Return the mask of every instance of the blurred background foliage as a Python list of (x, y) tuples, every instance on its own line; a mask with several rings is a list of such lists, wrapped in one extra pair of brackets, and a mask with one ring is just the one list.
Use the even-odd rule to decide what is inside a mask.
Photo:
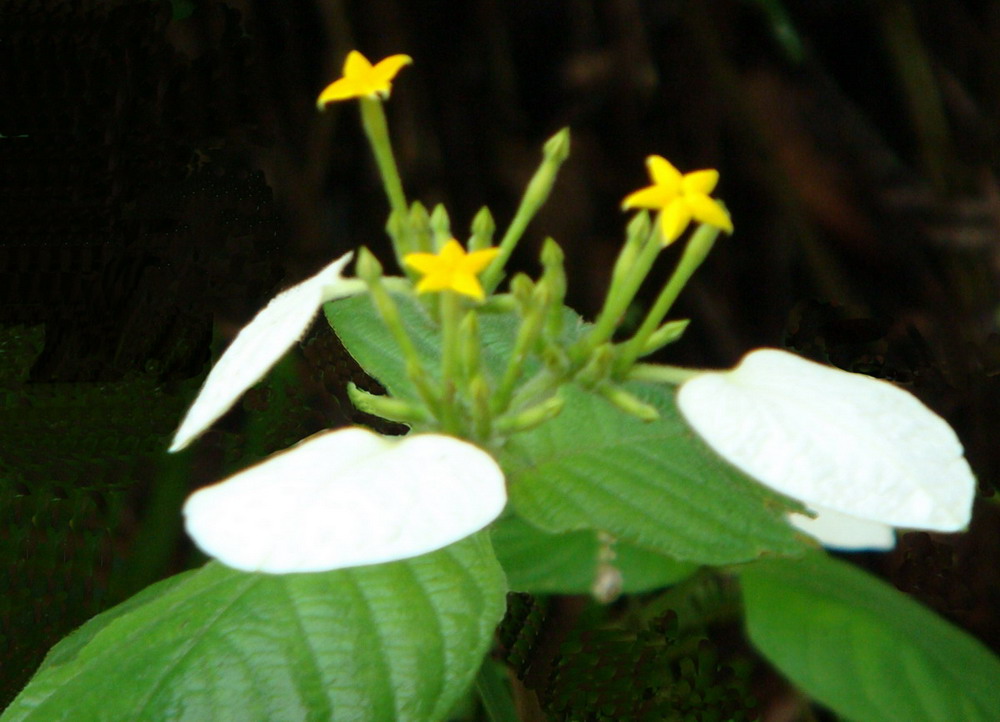
[[(399, 78), (387, 111), (409, 197), (449, 206), (454, 230), (466, 228), (481, 204), (488, 204), (501, 226), (509, 219), (546, 137), (569, 124), (573, 152), (550, 199), (515, 258), (516, 266), (536, 273), (541, 240), (551, 234), (566, 250), (571, 304), (588, 316), (597, 309), (622, 232), (621, 198), (647, 181), (642, 159), (656, 152), (683, 170), (718, 167), (737, 233), (720, 244), (682, 298), (676, 313), (694, 320), (683, 342), (668, 349), (671, 362), (728, 366), (752, 346), (772, 345), (903, 384), (956, 426), (987, 497), (1000, 480), (1000, 334), (1000, 155), (1000, 4), (984, 0), (543, 0), (532, 2), (421, 0), (1, 0), (0, 10), (0, 562), (0, 707), (16, 693), (51, 645), (88, 618), (158, 579), (198, 562), (180, 530), (179, 505), (189, 491), (324, 427), (356, 421), (343, 392), (346, 379), (366, 383), (329, 330), (317, 324), (294, 354), (190, 452), (167, 458), (167, 440), (218, 351), (271, 295), (361, 243), (387, 258), (384, 197), (352, 105), (315, 112), (315, 95), (338, 74), (346, 51), (356, 47), (373, 59), (404, 51), (416, 60)], [(893, 553), (855, 558), (1000, 651), (1000, 525), (995, 504), (980, 500), (971, 534), (958, 537), (907, 534)], [(765, 677), (755, 691), (771, 719), (783, 719), (781, 685)]]

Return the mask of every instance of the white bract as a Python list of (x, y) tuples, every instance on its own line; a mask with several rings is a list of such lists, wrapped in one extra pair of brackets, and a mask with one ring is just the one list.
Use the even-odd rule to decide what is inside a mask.
[(307, 280), (280, 293), (241, 330), (210, 372), (200, 392), (175, 435), (169, 451), (174, 452), (182, 449), (226, 412), (239, 397), (266, 374), (307, 329), (323, 303), (363, 292), (365, 287), (361, 280), (342, 278), (342, 271), (354, 255), (350, 251)]
[(761, 349), (748, 353), (735, 369), (701, 374), (681, 384), (677, 399), (681, 413), (702, 438), (727, 461), (770, 488), (802, 502), (817, 518), (791, 514), (791, 522), (827, 546), (846, 549), (886, 549), (895, 546), (894, 527), (952, 532), (964, 529), (969, 523), (976, 482), (956, 435), (947, 423), (910, 394), (885, 381), (824, 366), (777, 349)]
[(220, 483), (196, 491), (183, 506), (187, 531), (202, 550), (234, 569), (275, 573), (314, 572), (399, 560), (438, 550), (483, 528), (499, 515), (507, 501), (502, 471), (489, 454), (466, 441), (438, 434), (421, 434), (400, 438), (383, 437), (360, 427), (320, 433)]

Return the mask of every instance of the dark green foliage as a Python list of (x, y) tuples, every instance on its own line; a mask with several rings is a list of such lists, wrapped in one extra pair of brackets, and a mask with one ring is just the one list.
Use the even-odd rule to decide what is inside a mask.
[(581, 720), (604, 722), (616, 720), (737, 721), (756, 719), (746, 676), (720, 660), (718, 648), (711, 640), (697, 634), (685, 634), (679, 628), (676, 614), (669, 612), (637, 632), (613, 627), (577, 631), (562, 646), (543, 694), (547, 699), (546, 708), (556, 720)]
[(705, 623), (719, 608), (718, 600), (703, 600), (705, 584), (697, 582), (670, 596), (669, 601), (684, 601), (684, 622), (673, 609), (635, 627), (625, 618), (615, 620), (613, 608), (592, 607), (555, 648), (552, 641), (561, 622), (548, 601), (523, 594), (508, 594), (508, 612), (497, 633), (503, 659), (522, 683), (536, 694), (542, 708), (556, 721), (607, 722), (639, 720), (689, 722), (741, 721), (757, 719), (755, 700), (749, 690), (750, 664), (725, 651)]

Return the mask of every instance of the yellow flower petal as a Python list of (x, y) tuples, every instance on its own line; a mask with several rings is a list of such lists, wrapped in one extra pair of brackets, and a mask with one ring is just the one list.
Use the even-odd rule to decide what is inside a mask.
[(707, 195), (712, 193), (718, 183), (719, 177), (718, 171), (710, 169), (691, 172), (684, 175), (681, 182), (682, 188), (685, 193), (692, 194), (697, 193)]
[(640, 208), (656, 210), (663, 208), (678, 195), (662, 186), (652, 185), (629, 194), (622, 202), (622, 209), (626, 210), (634, 208)]
[(424, 275), (416, 287), (417, 293), (450, 290), (482, 301), (486, 294), (477, 277), (499, 253), (499, 249), (493, 248), (484, 249), (467, 254), (465, 250), (457, 240), (451, 239), (445, 243), (437, 254), (423, 253), (411, 253), (404, 256), (403, 263)]
[(469, 274), (456, 274), (453, 278), (450, 287), (450, 289), (458, 293), (468, 296), (480, 301), (484, 299), (485, 295), (484, 291), (476, 276)]
[(368, 76), (374, 67), (363, 54), (356, 50), (351, 50), (345, 61), (342, 71), (344, 78), (358, 79), (362, 79)]
[(420, 280), (415, 288), (418, 293), (431, 292), (444, 290), (450, 287), (451, 279), (448, 275), (439, 273), (430, 273)]
[(327, 103), (359, 97), (364, 94), (364, 88), (360, 87), (356, 80), (346, 77), (337, 80), (325, 88), (317, 99), (317, 105), (321, 110)]
[(683, 199), (678, 198), (667, 206), (662, 212), (660, 219), (664, 246), (671, 244), (682, 234), (689, 224), (692, 216), (687, 204)]
[(658, 186), (665, 186), (676, 194), (680, 189), (682, 177), (680, 173), (671, 163), (661, 156), (655, 155), (650, 155), (646, 161), (647, 167), (654, 184)]
[(686, 196), (686, 204), (693, 218), (703, 223), (716, 227), (731, 235), (733, 231), (733, 225), (727, 212), (718, 202), (706, 195), (693, 194)]
[(402, 260), (406, 265), (423, 274), (430, 273), (437, 265), (439, 260), (437, 255), (432, 253), (414, 252), (405, 255)]
[(479, 273), (485, 269), (499, 253), (499, 248), (488, 248), (472, 252), (467, 255), (462, 264), (462, 270), (475, 275)]
[(343, 77), (329, 85), (320, 95), (317, 101), (318, 108), (322, 109), (326, 103), (355, 98), (378, 95), (385, 99), (389, 96), (391, 89), (391, 82), (402, 67), (413, 61), (408, 55), (394, 55), (384, 59), (374, 66), (359, 51), (353, 50), (348, 54), (343, 67)]
[(438, 258), (442, 265), (446, 265), (453, 269), (466, 255), (464, 248), (454, 239), (449, 239), (442, 247), (439, 253)]
[(412, 64), (412, 58), (404, 54), (397, 54), (386, 58), (377, 63), (372, 70), (373, 76), (387, 85), (391, 82), (401, 69), (407, 65)]

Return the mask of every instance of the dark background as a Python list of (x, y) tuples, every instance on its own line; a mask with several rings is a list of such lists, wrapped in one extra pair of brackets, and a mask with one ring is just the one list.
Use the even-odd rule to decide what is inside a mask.
[[(587, 316), (597, 310), (624, 227), (620, 199), (647, 182), (643, 158), (663, 154), (683, 170), (718, 167), (737, 233), (722, 242), (683, 296), (675, 315), (694, 319), (688, 334), (664, 358), (676, 363), (728, 366), (753, 346), (772, 345), (901, 383), (950, 421), (962, 438), (983, 492), (970, 535), (956, 537), (908, 534), (889, 555), (859, 555), (862, 562), (1000, 651), (1000, 524), (992, 495), (1000, 477), (1000, 335), (1000, 187), (997, 182), (1000, 86), (1000, 3), (918, 0), (539, 0), (531, 2), (415, 0), (147, 1), (0, 0), (0, 565), (0, 707), (23, 685), (50, 646), (82, 622), (153, 582), (199, 561), (181, 534), (178, 509), (189, 491), (321, 428), (352, 420), (342, 385), (359, 374), (319, 322), (273, 377), (184, 455), (166, 457), (167, 442), (217, 352), (269, 297), (362, 243), (386, 259), (386, 203), (352, 103), (316, 113), (315, 96), (336, 76), (351, 47), (375, 60), (402, 51), (415, 59), (400, 75), (386, 109), (409, 198), (446, 203), (459, 236), (485, 202), (503, 229), (540, 157), (541, 142), (565, 124), (572, 128), (572, 151), (547, 206), (530, 228), (514, 262), (534, 274), (542, 238), (550, 234), (566, 249), (571, 304)], [(665, 279), (670, 252), (656, 270)]]

